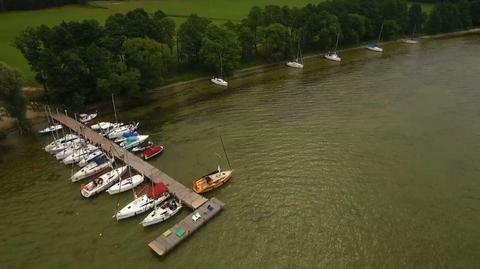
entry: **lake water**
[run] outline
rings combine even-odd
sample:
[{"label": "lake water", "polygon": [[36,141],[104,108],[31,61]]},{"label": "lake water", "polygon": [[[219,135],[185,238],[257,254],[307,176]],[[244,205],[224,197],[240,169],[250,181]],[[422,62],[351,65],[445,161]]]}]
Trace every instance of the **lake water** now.
[{"label": "lake water", "polygon": [[165,153],[151,163],[188,186],[196,178],[216,168],[218,161],[227,168],[219,137],[223,138],[235,175],[227,186],[207,195],[227,203],[224,211],[166,257],[158,257],[147,247],[147,243],[187,215],[187,209],[165,223],[144,230],[139,224],[141,217],[118,222],[111,218],[117,208],[132,199],[132,193],[111,196],[103,194],[92,200],[81,199],[80,184],[69,183],[71,168],[61,165],[42,149],[47,139],[10,136],[0,147],[0,263],[2,268],[320,268],[480,268],[480,35],[460,38],[424,41],[419,45],[387,44],[383,54],[360,50],[342,53],[343,63],[331,63],[319,58],[308,60],[304,71],[279,67],[254,76],[232,80],[228,89],[215,88],[207,82],[197,83],[188,90],[161,99],[150,105],[130,111],[121,111],[120,120],[140,120],[142,132],[151,134],[153,140],[166,146]]}]

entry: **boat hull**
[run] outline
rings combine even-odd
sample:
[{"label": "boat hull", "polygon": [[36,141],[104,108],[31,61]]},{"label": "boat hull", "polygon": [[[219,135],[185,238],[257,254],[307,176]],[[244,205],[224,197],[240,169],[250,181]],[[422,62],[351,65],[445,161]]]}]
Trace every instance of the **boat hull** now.
[{"label": "boat hull", "polygon": [[228,82],[222,79],[219,79],[213,78],[212,77],[211,82],[217,85],[226,87],[228,86]]},{"label": "boat hull", "polygon": [[376,52],[383,52],[383,49],[379,47],[369,47],[371,46],[367,47],[368,50]]},{"label": "boat hull", "polygon": [[[156,224],[160,223],[169,219],[179,212],[180,211],[182,207],[181,203],[173,199],[166,202],[159,208],[155,209],[150,213],[148,215],[142,222],[142,226],[145,227]],[[175,203],[176,207],[173,209],[167,207],[166,203],[170,203]]]},{"label": "boat hull", "polygon": [[158,205],[170,197],[170,194],[167,192],[155,200],[151,199],[146,196],[148,195],[143,195],[139,197],[133,201],[128,204],[115,214],[114,217],[118,220],[129,218],[143,213],[151,209],[156,205]]},{"label": "boat hull", "polygon": [[111,165],[111,161],[95,166],[93,165],[90,167],[86,166],[80,170],[71,177],[71,181],[74,182],[90,177],[105,171],[105,170],[109,169]]},{"label": "boat hull", "polygon": [[332,61],[341,62],[341,58],[337,55],[327,55],[329,54],[325,55],[325,58]]},{"label": "boat hull", "polygon": [[95,179],[91,182],[81,187],[81,192],[83,197],[88,198],[100,193],[107,189],[115,183],[127,170],[127,165],[122,167],[118,168],[108,172]]},{"label": "boat hull", "polygon": [[304,65],[300,63],[296,62],[287,62],[286,65],[293,68],[303,69]]},{"label": "boat hull", "polygon": [[105,191],[111,195],[117,194],[125,191],[130,190],[139,185],[144,181],[144,177],[140,175],[136,175],[129,178],[123,179],[113,185]]},{"label": "boat hull", "polygon": [[[223,171],[219,172],[215,172],[205,176],[197,180],[193,183],[193,190],[197,193],[203,193],[211,191],[218,188],[222,186],[230,180],[233,174],[233,171]],[[210,182],[206,179],[209,177],[211,178]]]}]

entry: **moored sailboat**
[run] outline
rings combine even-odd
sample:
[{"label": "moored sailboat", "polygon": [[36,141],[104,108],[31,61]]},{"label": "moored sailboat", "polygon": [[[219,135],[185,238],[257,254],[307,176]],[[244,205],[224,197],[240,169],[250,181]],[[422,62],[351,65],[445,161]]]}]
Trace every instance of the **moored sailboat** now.
[{"label": "moored sailboat", "polygon": [[153,186],[148,192],[137,197],[131,202],[118,211],[113,217],[118,220],[128,218],[145,212],[149,210],[155,206],[161,203],[170,197],[167,187],[162,183],[158,183]]},{"label": "moored sailboat", "polygon": [[233,172],[233,170],[223,171],[222,172],[219,165],[218,169],[212,172],[211,172],[195,181],[194,180],[193,186],[193,190],[197,193],[204,193],[215,189],[223,185],[227,182],[229,181],[232,176]]},{"label": "moored sailboat", "polygon": [[220,52],[220,76],[218,77],[212,77],[211,82],[217,85],[224,86],[228,86],[228,82],[223,79],[223,69],[222,56]]},{"label": "moored sailboat", "polygon": [[82,185],[81,189],[81,193],[86,199],[101,192],[105,190],[114,184],[127,170],[127,166],[123,166],[118,168],[117,168],[103,174],[97,178],[96,178],[87,184],[86,185]]},{"label": "moored sailboat", "polygon": [[141,223],[143,227],[146,227],[155,224],[160,223],[166,220],[167,220],[176,214],[181,210],[182,206],[181,202],[174,198],[171,198],[165,202],[160,206],[159,207],[155,206],[154,210],[145,217]]},{"label": "moored sailboat", "polygon": [[300,45],[300,41],[299,39],[298,44],[297,55],[295,59],[286,63],[287,66],[294,68],[298,68],[302,69],[304,67],[303,62],[303,57],[301,51]]},{"label": "moored sailboat", "polygon": [[71,176],[71,181],[74,182],[84,179],[99,173],[109,168],[111,168],[112,162],[113,164],[113,159],[109,159],[106,155],[102,156],[101,156],[89,163],[81,169]]},{"label": "moored sailboat", "polygon": [[335,49],[333,53],[329,52],[324,56],[326,59],[339,62],[341,61],[341,59],[338,55],[337,53],[339,38],[340,33],[338,33],[337,36],[336,44]]},{"label": "moored sailboat", "polygon": [[137,175],[139,174],[132,176],[127,178],[121,179],[116,183],[109,188],[106,192],[110,194],[111,195],[120,193],[134,188],[141,184],[144,180],[144,176],[142,175]]},{"label": "moored sailboat", "polygon": [[[383,52],[383,49],[380,47],[375,43],[372,43],[367,46],[367,49],[375,52]],[[383,31],[383,28],[384,24],[382,23],[378,39],[377,43],[378,42],[382,41],[381,40],[381,36]]]}]

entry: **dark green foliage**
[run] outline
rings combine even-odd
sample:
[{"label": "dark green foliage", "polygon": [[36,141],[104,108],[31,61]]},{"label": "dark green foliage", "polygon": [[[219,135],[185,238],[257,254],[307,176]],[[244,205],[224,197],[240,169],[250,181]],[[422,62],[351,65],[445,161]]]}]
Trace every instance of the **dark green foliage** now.
[{"label": "dark green foliage", "polygon": [[366,32],[366,25],[365,27],[366,18],[358,14],[348,14],[341,16],[340,21],[342,27],[343,39],[344,44],[356,44],[362,40]]},{"label": "dark green foliage", "polygon": [[464,23],[469,23],[464,21],[464,17],[463,19],[461,14],[466,12],[466,10],[462,9],[462,13],[459,9],[459,5],[454,4],[448,1],[444,1],[436,5],[433,9],[431,13],[427,22],[426,28],[427,32],[431,34],[435,34],[443,32],[450,32],[462,28]]},{"label": "dark green foliage", "polygon": [[160,11],[151,16],[142,9],[137,9],[124,14],[116,14],[108,18],[105,27],[100,26],[97,21],[87,20],[80,22],[64,22],[57,26],[49,27],[44,25],[26,30],[16,38],[15,44],[29,62],[33,70],[37,72],[37,81],[43,84],[46,89],[46,96],[48,101],[67,106],[75,110],[80,110],[87,104],[108,99],[111,93],[120,93],[125,96],[140,96],[145,89],[158,85],[168,73],[171,65],[173,43],[175,23]]},{"label": "dark green foliage", "polygon": [[[210,74],[219,72],[221,54],[224,74],[229,75],[242,63],[250,64],[254,61],[282,61],[297,54],[299,45],[303,52],[323,50],[331,50],[335,45],[337,35],[340,35],[340,45],[352,45],[377,39],[383,24],[382,40],[389,40],[405,35],[410,35],[415,30],[418,34],[426,31],[433,34],[480,25],[480,0],[459,0],[429,1],[437,3],[428,17],[419,4],[411,4],[410,9],[406,0],[330,0],[317,4],[309,4],[302,8],[268,5],[263,8],[256,6],[252,7],[247,17],[239,23],[228,22],[223,25],[214,24],[208,19],[192,14],[176,29],[175,22],[160,10],[150,15],[144,9],[136,9],[129,12],[110,16],[103,27],[97,21],[69,22],[50,27],[44,25],[26,30],[18,36],[15,43],[36,73],[37,82],[44,84],[48,101],[77,107],[108,98],[112,92],[129,97],[143,97],[146,89],[160,85],[167,78],[180,70],[195,71],[201,70]],[[172,61],[175,55],[178,61]]]},{"label": "dark green foliage", "polygon": [[287,28],[283,25],[279,23],[275,23],[264,28],[260,28],[259,35],[260,36],[261,50],[260,55],[268,60],[272,60],[276,61],[286,59],[289,54],[289,33]]},{"label": "dark green foliage", "polygon": [[208,25],[212,22],[208,19],[200,17],[195,14],[193,14],[188,17],[186,22],[181,25],[178,34],[178,38],[180,50],[180,56],[183,62],[187,64],[199,64],[201,59],[200,56],[200,50],[202,46],[202,41]]},{"label": "dark green foliage", "polygon": [[422,31],[427,18],[426,12],[425,14],[422,10],[421,4],[415,3],[410,6],[408,14],[408,25],[407,30],[406,28],[408,34],[413,33],[415,30],[417,33]]},{"label": "dark green foliage", "polygon": [[29,131],[30,127],[28,122],[25,117],[26,109],[26,101],[21,91],[23,80],[21,74],[16,70],[11,68],[2,62],[0,62],[0,101],[1,105],[5,107],[10,116],[18,120],[19,126],[22,131]]},{"label": "dark green foliage", "polygon": [[472,24],[475,26],[479,26],[480,24],[480,0],[470,1],[470,13],[472,17]]},{"label": "dark green foliage", "polygon": [[241,51],[240,44],[237,37],[233,31],[211,23],[207,28],[205,35],[202,41],[202,47],[200,53],[202,57],[202,61],[207,68],[215,72],[220,73],[220,55],[222,58],[223,72],[228,75],[232,73],[235,68],[239,65],[240,55]]}]

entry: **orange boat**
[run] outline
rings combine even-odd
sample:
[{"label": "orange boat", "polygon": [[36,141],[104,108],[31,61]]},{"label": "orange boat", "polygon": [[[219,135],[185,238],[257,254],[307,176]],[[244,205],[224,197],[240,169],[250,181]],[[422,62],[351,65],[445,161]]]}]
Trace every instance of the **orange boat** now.
[{"label": "orange boat", "polygon": [[219,187],[229,181],[232,176],[233,172],[233,170],[223,171],[220,170],[219,166],[218,169],[206,175],[195,181],[194,180],[193,186],[193,190],[197,193],[204,193],[210,191]]}]

